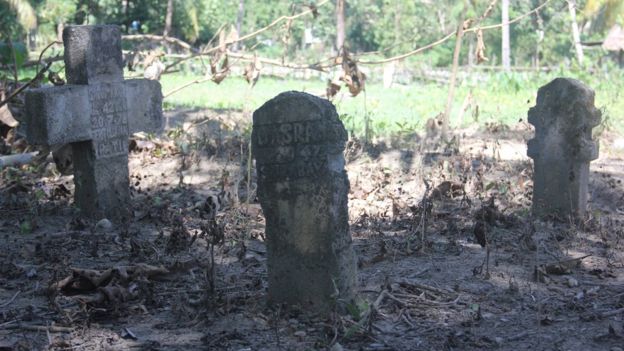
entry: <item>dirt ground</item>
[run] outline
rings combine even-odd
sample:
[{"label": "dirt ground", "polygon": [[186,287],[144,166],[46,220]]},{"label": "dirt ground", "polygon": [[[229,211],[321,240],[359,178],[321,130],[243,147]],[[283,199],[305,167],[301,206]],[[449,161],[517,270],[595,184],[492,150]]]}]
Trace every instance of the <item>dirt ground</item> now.
[{"label": "dirt ground", "polygon": [[[530,217],[532,162],[524,155],[532,130],[525,122],[509,128],[490,124],[487,128],[457,131],[459,149],[454,155],[428,151],[428,142],[413,134],[377,142],[365,148],[359,140],[348,141],[346,156],[351,189],[349,199],[351,230],[358,259],[359,300],[346,314],[320,318],[291,307],[266,307],[266,252],[263,240],[264,220],[256,198],[254,178],[248,179],[246,134],[249,130],[248,116],[239,111],[177,110],[167,113],[167,132],[156,141],[139,140],[130,155],[133,218],[121,223],[82,220],[73,206],[73,176],[60,176],[53,165],[1,171],[0,183],[0,351],[27,350],[485,350],[624,350],[624,320],[624,154],[617,136],[602,134],[600,158],[592,163],[590,212],[583,223],[538,220]],[[213,209],[218,208],[216,222],[208,220]]]}]

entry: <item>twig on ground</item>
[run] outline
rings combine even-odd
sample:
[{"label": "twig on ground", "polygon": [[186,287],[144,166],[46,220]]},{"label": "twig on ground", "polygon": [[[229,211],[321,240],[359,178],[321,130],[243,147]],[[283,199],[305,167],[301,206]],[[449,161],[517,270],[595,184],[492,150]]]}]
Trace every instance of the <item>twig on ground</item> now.
[{"label": "twig on ground", "polygon": [[438,288],[431,286],[415,282],[414,282],[404,279],[397,281],[397,283],[406,285],[414,287],[421,290],[426,290],[442,295],[449,295],[454,294],[456,293],[450,290]]},{"label": "twig on ground", "polygon": [[46,331],[52,333],[71,333],[76,329],[72,327],[51,326],[29,325],[20,323],[20,324],[16,325],[12,325],[6,326],[1,329],[8,330],[19,330],[34,331],[39,332]]},{"label": "twig on ground", "polygon": [[602,318],[606,318],[614,316],[624,312],[624,308],[620,308],[618,309],[617,309],[600,313],[599,317]]},{"label": "twig on ground", "polygon": [[21,290],[18,290],[12,297],[10,300],[2,304],[0,304],[0,308],[7,306],[12,303],[15,299],[21,292]]},{"label": "twig on ground", "polygon": [[17,167],[31,163],[35,158],[39,152],[28,152],[26,153],[14,154],[10,155],[0,156],[0,169],[7,167]]},{"label": "twig on ground", "polygon": [[522,339],[532,334],[533,333],[528,331],[524,331],[520,333],[510,337],[506,338],[506,341],[510,342]]},{"label": "twig on ground", "polygon": [[416,328],[415,327],[415,326],[409,319],[406,315],[405,313],[401,313],[401,319],[412,329]]}]

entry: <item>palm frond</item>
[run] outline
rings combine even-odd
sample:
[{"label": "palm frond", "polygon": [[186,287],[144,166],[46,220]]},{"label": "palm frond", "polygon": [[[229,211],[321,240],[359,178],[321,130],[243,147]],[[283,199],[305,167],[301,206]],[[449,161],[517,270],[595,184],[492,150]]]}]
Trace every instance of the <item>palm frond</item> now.
[{"label": "palm frond", "polygon": [[17,14],[18,21],[25,29],[30,30],[36,28],[37,24],[37,18],[34,10],[30,3],[26,0],[1,0],[7,2],[10,8],[14,10]]}]

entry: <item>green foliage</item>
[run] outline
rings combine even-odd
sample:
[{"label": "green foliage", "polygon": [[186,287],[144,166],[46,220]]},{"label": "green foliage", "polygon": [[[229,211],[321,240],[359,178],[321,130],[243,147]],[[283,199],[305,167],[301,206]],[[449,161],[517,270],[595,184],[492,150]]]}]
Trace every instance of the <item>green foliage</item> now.
[{"label": "green foliage", "polygon": [[[347,36],[346,42],[352,52],[376,52],[376,57],[391,57],[434,42],[457,28],[460,13],[465,10],[465,17],[474,21],[482,15],[491,0],[471,0],[466,10],[463,1],[449,0],[427,1],[379,0],[347,0],[345,12]],[[143,33],[162,34],[168,2],[163,0],[0,0],[0,41],[10,36],[24,40],[29,28],[36,22],[40,45],[44,45],[55,38],[58,24],[93,24],[104,23],[117,24],[126,30],[135,19],[141,22]],[[574,60],[569,15],[565,1],[553,1],[541,10],[511,25],[512,62],[516,65],[528,66],[538,61],[544,66]],[[261,55],[277,58],[286,55],[289,59],[310,62],[326,58],[335,46],[335,1],[318,7],[318,16],[306,15],[292,22],[288,28],[284,22],[240,44],[244,48],[259,51]],[[237,25],[239,0],[174,0],[172,35],[198,46],[208,43],[222,27],[230,28]],[[601,40],[610,24],[624,22],[624,0],[578,0],[579,16],[583,39]],[[263,28],[277,18],[306,10],[308,5],[320,1],[273,0],[244,0],[244,14],[241,25],[241,35]],[[447,66],[451,64],[454,41],[449,40],[407,60],[410,64],[432,67]],[[501,29],[484,30],[486,53],[493,65],[500,64]],[[545,0],[511,1],[510,15],[512,19],[526,13],[545,2]],[[491,13],[478,25],[487,26],[501,24],[500,1]],[[475,33],[467,33],[462,50],[461,63],[466,64],[469,46],[474,50],[476,39]],[[312,47],[303,46],[304,31],[310,29],[320,43]],[[594,60],[600,56],[598,52],[587,55]],[[590,21],[586,27],[583,21]]]},{"label": "green foliage", "polygon": [[23,235],[29,234],[32,232],[33,228],[33,226],[31,220],[27,219],[24,219],[20,224],[20,233]]},{"label": "green foliage", "polygon": [[16,13],[11,7],[8,2],[9,1],[0,0],[0,39],[8,39],[10,40],[24,34],[24,28],[20,24],[17,18]]},{"label": "green foliage", "polygon": [[365,313],[370,310],[371,307],[369,303],[365,300],[361,299],[357,299],[357,301],[350,303],[346,305],[346,308],[348,312],[354,320],[358,321],[362,319]]},{"label": "green foliage", "polygon": [[[608,118],[610,127],[617,131],[624,131],[624,100],[621,95],[624,90],[624,71],[615,68],[599,70],[589,73],[583,70],[570,71],[563,68],[552,72],[492,72],[475,72],[479,79],[462,80],[458,87],[451,115],[451,126],[458,126],[461,106],[468,93],[472,94],[474,107],[464,113],[463,125],[493,123],[514,124],[526,119],[527,110],[535,104],[535,98],[538,88],[546,84],[556,77],[563,76],[580,79],[596,91],[596,107],[603,109],[603,116]],[[434,117],[445,109],[448,90],[446,85],[430,82],[414,82],[409,85],[398,85],[387,90],[380,83],[370,82],[367,86],[366,95],[362,94],[354,98],[346,96],[334,101],[341,119],[349,133],[364,137],[366,115],[370,118],[370,136],[384,136],[410,133],[414,131],[422,131],[427,120]],[[283,91],[292,90],[315,92],[323,91],[325,82],[321,80],[302,81],[298,80],[285,80],[261,77],[254,89],[250,89],[242,78],[230,77],[218,85],[211,82],[196,85],[173,95],[165,100],[169,107],[182,106],[251,111],[255,110],[265,102]],[[165,93],[196,78],[192,76],[173,74],[163,76],[161,82]],[[475,108],[478,104],[478,116]]]},{"label": "green foliage", "polygon": [[592,30],[600,32],[603,32],[609,29],[615,24],[624,25],[624,0],[587,0],[582,12],[582,16],[586,19],[590,21]]},{"label": "green foliage", "polygon": [[80,11],[79,0],[65,0],[61,1],[43,1],[38,4],[36,8],[40,22],[47,23],[71,23],[78,10]]},{"label": "green foliage", "polygon": [[14,63],[16,63],[18,70],[28,58],[28,51],[23,43],[11,42],[11,46],[6,42],[0,42],[0,64],[10,66],[12,67]]},{"label": "green foliage", "polygon": [[37,25],[37,18],[33,8],[28,0],[0,0],[0,38],[6,36],[10,38],[10,36],[20,32],[35,29]]}]

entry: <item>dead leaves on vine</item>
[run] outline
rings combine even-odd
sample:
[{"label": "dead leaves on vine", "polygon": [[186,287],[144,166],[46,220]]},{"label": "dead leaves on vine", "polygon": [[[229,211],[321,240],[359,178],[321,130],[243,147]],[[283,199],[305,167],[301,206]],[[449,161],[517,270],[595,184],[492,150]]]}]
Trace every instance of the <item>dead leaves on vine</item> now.
[{"label": "dead leaves on vine", "polygon": [[[338,80],[343,82],[348,87],[349,91],[353,97],[357,96],[360,93],[365,90],[366,75],[360,71],[355,60],[352,59],[347,49],[344,46],[341,50],[341,54],[335,60],[336,63],[341,65],[343,71],[342,74]],[[328,81],[328,85],[326,89],[326,92],[328,99],[332,99],[337,94],[340,89],[339,83],[335,80],[333,81]]]},{"label": "dead leaves on vine", "polygon": [[212,77],[211,80],[217,84],[221,83],[227,76],[229,74],[230,70],[227,54],[220,55],[218,54],[210,60],[210,69]]},{"label": "dead leaves on vine", "polygon": [[326,93],[326,97],[330,100],[332,100],[337,94],[340,91],[341,87],[339,83],[334,80],[328,79],[327,82]]},{"label": "dead leaves on vine", "polygon": [[246,66],[243,74],[246,80],[252,88],[256,84],[259,78],[260,74],[260,70],[262,69],[262,65],[257,55],[254,52],[254,57],[252,61]]},{"label": "dead leaves on vine", "polygon": [[238,40],[238,33],[233,25],[231,27],[229,33],[226,34],[225,30],[221,30],[219,33],[219,41],[218,48],[210,60],[210,73],[212,77],[211,80],[217,84],[221,83],[228,75],[230,71],[230,67],[227,52],[227,43]]},{"label": "dead leaves on vine", "polygon": [[[18,125],[18,121],[14,118],[12,113],[9,108],[8,104],[4,104],[3,106],[0,106],[0,124],[4,124],[11,128],[13,128],[17,126]],[[5,91],[3,86],[0,86],[0,101],[4,101],[6,97]]]},{"label": "dead leaves on vine", "polygon": [[483,38],[483,34],[482,29],[479,28],[476,33],[477,39],[476,52],[477,64],[479,64],[483,62],[489,61],[489,60],[486,56],[485,51],[486,47]]}]

